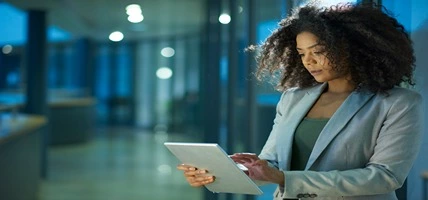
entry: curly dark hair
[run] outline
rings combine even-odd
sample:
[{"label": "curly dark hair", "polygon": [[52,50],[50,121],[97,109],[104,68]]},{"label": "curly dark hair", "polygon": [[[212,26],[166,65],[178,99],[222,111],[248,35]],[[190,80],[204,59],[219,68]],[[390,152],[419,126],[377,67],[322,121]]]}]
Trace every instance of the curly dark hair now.
[{"label": "curly dark hair", "polygon": [[318,84],[308,71],[306,70],[296,49],[296,36],[300,33],[306,31],[311,33],[318,37],[318,43],[323,46],[327,56],[334,70],[343,74],[350,74],[352,81],[357,85],[357,89],[365,88],[373,92],[384,92],[404,82],[413,85],[412,74],[415,67],[415,59],[411,40],[403,27],[384,7],[374,4],[361,3],[357,4],[340,4],[326,8],[320,8],[311,3],[303,7],[295,9],[290,16],[282,20],[279,24],[279,28],[272,33],[261,46],[261,53],[257,56],[258,66],[256,74],[260,81],[267,77],[271,78],[277,74],[279,75],[278,89],[282,90],[292,87],[306,88]]}]

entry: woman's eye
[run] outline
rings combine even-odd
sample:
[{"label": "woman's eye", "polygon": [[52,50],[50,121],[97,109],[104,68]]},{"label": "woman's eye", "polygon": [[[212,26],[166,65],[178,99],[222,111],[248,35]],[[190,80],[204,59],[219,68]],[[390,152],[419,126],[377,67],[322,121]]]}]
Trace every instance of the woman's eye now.
[{"label": "woman's eye", "polygon": [[316,55],[320,55],[325,53],[325,51],[315,51],[314,54]]}]

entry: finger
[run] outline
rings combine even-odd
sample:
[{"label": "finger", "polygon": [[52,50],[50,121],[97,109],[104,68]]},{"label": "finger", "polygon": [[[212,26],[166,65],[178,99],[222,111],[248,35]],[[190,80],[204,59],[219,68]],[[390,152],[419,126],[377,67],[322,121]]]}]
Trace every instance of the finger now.
[{"label": "finger", "polygon": [[189,178],[188,181],[189,182],[191,186],[196,187],[202,186],[214,182],[215,178],[214,176],[199,176],[201,177],[197,177]]},{"label": "finger", "polygon": [[246,158],[255,160],[259,160],[259,157],[255,154],[243,154],[242,156]]},{"label": "finger", "polygon": [[256,154],[252,153],[236,153],[232,155],[243,156],[258,156]]},{"label": "finger", "polygon": [[204,185],[204,183],[209,181],[212,180],[208,177],[198,177],[193,176],[189,177],[186,177],[187,182],[191,185],[194,186],[199,186]]},{"label": "finger", "polygon": [[251,165],[251,161],[247,160],[239,159],[234,160],[235,163],[240,164],[245,166],[250,165]]},{"label": "finger", "polygon": [[184,164],[179,164],[181,165],[177,165],[177,169],[182,170],[196,170],[197,168],[193,166]]},{"label": "finger", "polygon": [[242,164],[247,163],[251,163],[257,160],[255,159],[254,159],[247,157],[235,157],[231,159],[235,160],[234,161]]},{"label": "finger", "polygon": [[259,159],[257,155],[256,154],[248,153],[235,153],[237,154],[233,154],[232,157],[236,158],[249,159],[257,160]]},{"label": "finger", "polygon": [[208,171],[206,170],[186,170],[188,171],[184,171],[184,175],[187,176],[193,176],[204,175],[208,173]]},{"label": "finger", "polygon": [[249,159],[247,157],[239,155],[233,154],[235,155],[229,156],[232,160],[238,160]]},{"label": "finger", "polygon": [[244,162],[244,160],[238,157],[229,157],[235,162],[240,163]]},{"label": "finger", "polygon": [[190,177],[186,177],[187,182],[192,186],[194,187],[198,187],[203,185],[203,183],[199,181],[196,181],[194,176]]}]

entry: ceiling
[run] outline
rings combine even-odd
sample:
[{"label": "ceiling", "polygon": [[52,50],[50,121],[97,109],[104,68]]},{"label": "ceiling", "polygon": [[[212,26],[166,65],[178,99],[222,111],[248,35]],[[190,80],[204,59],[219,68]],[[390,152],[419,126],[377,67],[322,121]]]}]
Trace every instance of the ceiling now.
[{"label": "ceiling", "polygon": [[[37,10],[47,10],[48,24],[56,26],[71,33],[74,37],[87,37],[98,40],[106,40],[111,32],[116,31],[120,31],[124,33],[126,39],[131,39],[153,37],[171,36],[197,33],[204,24],[206,16],[205,11],[205,0],[2,0],[23,10],[28,10],[32,9]],[[126,6],[135,3],[140,4],[144,18],[142,22],[135,24],[127,21]]]}]

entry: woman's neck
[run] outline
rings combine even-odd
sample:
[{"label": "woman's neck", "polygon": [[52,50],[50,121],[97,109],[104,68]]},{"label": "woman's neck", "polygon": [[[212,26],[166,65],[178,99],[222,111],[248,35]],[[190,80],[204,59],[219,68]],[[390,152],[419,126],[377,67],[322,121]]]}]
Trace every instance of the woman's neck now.
[{"label": "woman's neck", "polygon": [[340,94],[347,93],[351,93],[356,87],[350,80],[344,79],[337,79],[330,81],[327,83],[328,85],[325,91],[325,92],[334,94],[335,93]]}]

